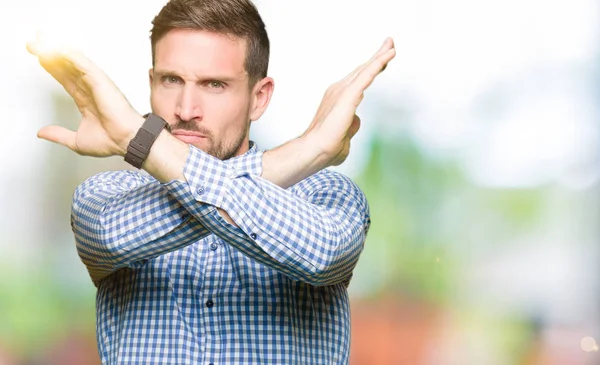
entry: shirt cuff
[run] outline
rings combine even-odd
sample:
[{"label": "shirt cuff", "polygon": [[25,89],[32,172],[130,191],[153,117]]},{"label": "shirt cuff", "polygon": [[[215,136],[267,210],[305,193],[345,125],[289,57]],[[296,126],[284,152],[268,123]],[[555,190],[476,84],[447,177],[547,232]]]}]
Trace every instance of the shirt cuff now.
[{"label": "shirt cuff", "polygon": [[[190,146],[190,152],[185,165],[183,173],[186,181],[174,181],[164,184],[165,188],[193,214],[203,216],[211,212],[216,208],[223,208],[223,202],[233,179],[250,174],[259,175],[262,171],[262,152],[257,152],[240,156],[224,161],[210,155],[194,146]],[[205,204],[197,204],[199,202]]]}]

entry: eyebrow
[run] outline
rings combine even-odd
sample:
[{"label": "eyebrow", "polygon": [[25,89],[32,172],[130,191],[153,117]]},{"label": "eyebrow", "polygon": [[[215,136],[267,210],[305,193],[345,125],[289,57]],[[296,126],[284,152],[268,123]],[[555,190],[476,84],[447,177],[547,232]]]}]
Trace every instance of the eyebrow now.
[{"label": "eyebrow", "polygon": [[[221,76],[214,74],[216,75],[209,75],[199,78],[199,80],[204,81],[211,81],[211,80],[227,82],[238,81],[241,79],[233,76]],[[174,76],[182,78],[178,72],[172,70],[166,69],[154,69],[154,75],[158,77],[169,76]],[[244,72],[244,77],[246,74]]]}]

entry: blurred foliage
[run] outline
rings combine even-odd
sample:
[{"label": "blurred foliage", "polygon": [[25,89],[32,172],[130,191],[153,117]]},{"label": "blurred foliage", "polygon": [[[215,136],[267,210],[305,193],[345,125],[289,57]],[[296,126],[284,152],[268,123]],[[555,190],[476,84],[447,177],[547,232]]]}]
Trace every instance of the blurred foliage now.
[{"label": "blurred foliage", "polygon": [[540,221],[545,209],[544,199],[548,196],[543,189],[512,190],[478,187],[469,180],[461,168],[458,160],[450,157],[441,158],[430,155],[405,133],[385,134],[374,134],[370,158],[363,172],[355,180],[365,193],[370,204],[372,223],[365,248],[355,276],[359,292],[375,295],[391,292],[437,303],[444,302],[459,279],[460,269],[464,262],[461,256],[465,250],[481,250],[527,231]]},{"label": "blurred foliage", "polygon": [[6,270],[0,271],[0,306],[0,343],[11,349],[22,357],[32,356],[43,352],[57,340],[75,331],[93,334],[95,330],[95,292],[92,285],[89,291],[73,285],[67,280],[61,279],[54,274],[61,270],[50,259],[40,260],[40,266],[27,271],[26,275],[16,278],[10,271],[11,264],[2,265]]},{"label": "blurred foliage", "polygon": [[451,280],[452,260],[446,249],[450,229],[441,215],[441,207],[446,196],[454,195],[463,180],[459,170],[453,165],[428,159],[408,137],[400,137],[393,140],[376,135],[373,141],[370,159],[364,172],[356,178],[356,182],[364,191],[370,204],[372,223],[362,260],[369,261],[369,253],[375,251],[385,252],[385,255],[377,255],[379,264],[386,268],[378,280],[380,289],[386,291],[399,291],[406,295],[413,295],[435,300],[442,300]]}]

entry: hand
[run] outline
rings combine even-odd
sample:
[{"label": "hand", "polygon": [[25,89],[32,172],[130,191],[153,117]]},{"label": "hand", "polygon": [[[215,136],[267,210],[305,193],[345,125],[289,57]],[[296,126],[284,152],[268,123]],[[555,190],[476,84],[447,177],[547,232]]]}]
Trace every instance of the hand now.
[{"label": "hand", "polygon": [[360,128],[360,119],[356,114],[356,110],[364,96],[364,92],[371,84],[377,75],[384,70],[389,62],[394,58],[396,54],[392,38],[387,38],[381,47],[369,61],[360,66],[343,79],[335,83],[328,88],[311,124],[302,137],[315,143],[326,166],[333,166],[341,164],[348,155],[350,147],[350,141]]},{"label": "hand", "polygon": [[73,99],[83,117],[76,132],[59,126],[46,126],[39,130],[38,137],[67,147],[79,154],[98,157],[106,157],[114,155],[125,155],[128,143],[133,137],[143,122],[143,117],[134,110],[127,100],[105,73],[79,52],[66,49],[44,50],[44,44],[38,41],[27,44],[28,51],[37,57],[42,67],[52,75],[64,88]]}]

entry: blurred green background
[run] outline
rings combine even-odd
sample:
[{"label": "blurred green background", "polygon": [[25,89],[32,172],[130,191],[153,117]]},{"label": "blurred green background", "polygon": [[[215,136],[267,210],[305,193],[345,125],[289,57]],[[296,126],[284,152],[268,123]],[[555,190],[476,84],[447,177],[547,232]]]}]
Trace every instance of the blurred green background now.
[{"label": "blurred green background", "polygon": [[[276,93],[266,116],[253,127],[252,138],[263,148],[271,148],[299,134],[307,127],[326,87],[369,58],[386,36],[394,37],[399,55],[366,93],[359,112],[363,122],[347,162],[337,169],[351,176],[368,195],[373,223],[350,288],[353,322],[351,364],[503,365],[598,364],[599,315],[598,244],[598,125],[600,98],[598,2],[590,0],[559,1],[338,1],[293,3],[257,0],[272,40],[271,74],[276,80]],[[110,75],[140,112],[148,111],[149,23],[165,1],[100,2],[62,0],[47,2],[30,0],[0,6],[0,35],[4,49],[0,64],[6,72],[0,91],[0,105],[5,113],[5,132],[0,137],[1,172],[0,209],[0,365],[27,364],[98,364],[95,343],[95,290],[77,256],[69,223],[71,196],[76,186],[93,173],[127,167],[120,159],[90,159],[34,138],[38,127],[54,122],[75,128],[79,116],[71,101],[25,51],[24,44],[41,27],[70,38]]]}]

